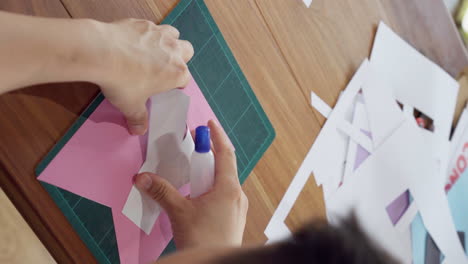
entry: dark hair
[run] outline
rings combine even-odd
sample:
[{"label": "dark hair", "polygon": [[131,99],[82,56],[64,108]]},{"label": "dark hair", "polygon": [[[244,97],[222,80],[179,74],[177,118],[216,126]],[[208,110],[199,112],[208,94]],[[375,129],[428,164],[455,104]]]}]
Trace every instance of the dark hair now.
[{"label": "dark hair", "polygon": [[296,264],[305,263],[310,263],[331,264],[338,263],[361,264],[365,263],[380,264],[389,264],[398,263],[395,259],[382,249],[363,232],[354,216],[350,216],[342,221],[340,225],[334,226],[322,221],[316,221],[306,226],[289,239],[279,243],[248,251],[219,260],[215,263],[232,264],[236,263],[255,264],[261,264],[292,263]]}]

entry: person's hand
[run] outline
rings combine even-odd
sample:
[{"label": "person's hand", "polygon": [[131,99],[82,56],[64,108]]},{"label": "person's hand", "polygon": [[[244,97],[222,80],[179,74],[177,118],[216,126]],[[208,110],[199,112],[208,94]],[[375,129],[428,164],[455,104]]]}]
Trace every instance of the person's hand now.
[{"label": "person's hand", "polygon": [[162,178],[152,173],[144,173],[137,175],[135,181],[137,188],[145,192],[157,202],[167,213],[170,219],[176,244],[179,249],[195,247],[222,246],[241,246],[248,206],[248,200],[241,188],[238,178],[235,154],[233,148],[224,132],[215,122],[210,121],[209,126],[211,131],[215,161],[215,180],[213,188],[205,194],[199,197],[191,199],[182,196],[172,185]]},{"label": "person's hand", "polygon": [[148,116],[145,104],[149,97],[157,93],[180,87],[185,87],[191,78],[187,65],[194,53],[192,45],[187,41],[179,39],[179,31],[174,27],[167,25],[156,25],[152,22],[146,20],[132,19],[127,19],[102,26],[101,30],[105,48],[98,57],[104,61],[102,77],[96,81],[100,86],[106,98],[126,116],[130,133],[139,135],[144,134],[148,127]]},{"label": "person's hand", "polygon": [[0,81],[0,94],[31,85],[47,83],[85,81],[99,85],[107,99],[123,113],[128,121],[129,131],[133,134],[144,134],[148,126],[146,104],[148,98],[154,94],[172,89],[186,86],[190,79],[187,63],[192,57],[194,52],[192,45],[188,41],[180,40],[178,30],[168,25],[157,26],[153,22],[136,19],[128,19],[111,23],[105,23],[90,19],[63,19],[32,17],[0,11],[0,65],[1,76]]}]

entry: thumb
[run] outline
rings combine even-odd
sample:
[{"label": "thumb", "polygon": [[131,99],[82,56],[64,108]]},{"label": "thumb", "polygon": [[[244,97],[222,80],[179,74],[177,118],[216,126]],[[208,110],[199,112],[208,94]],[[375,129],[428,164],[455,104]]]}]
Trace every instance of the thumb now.
[{"label": "thumb", "polygon": [[155,174],[146,172],[136,176],[135,183],[136,186],[139,190],[144,192],[148,195],[162,207],[168,214],[170,216],[177,212],[181,212],[187,203],[189,201],[179,193],[169,182]]},{"label": "thumb", "polygon": [[125,114],[127,121],[128,128],[130,133],[134,135],[141,135],[145,134],[148,128],[148,113],[145,104],[142,104],[133,112],[129,114]]}]

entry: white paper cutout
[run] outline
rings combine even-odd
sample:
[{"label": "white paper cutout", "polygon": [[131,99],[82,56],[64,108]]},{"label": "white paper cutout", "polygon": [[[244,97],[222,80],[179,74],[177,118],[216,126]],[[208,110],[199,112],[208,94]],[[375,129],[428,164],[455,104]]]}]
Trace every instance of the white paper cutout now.
[{"label": "white paper cutout", "polygon": [[331,112],[332,112],[332,108],[324,101],[317,95],[313,92],[311,92],[311,104],[320,114],[326,118],[328,118]]},{"label": "white paper cutout", "polygon": [[[175,89],[152,97],[150,120],[150,125],[148,135],[148,143],[146,160],[138,173],[147,172],[151,172],[156,173],[170,182],[175,188],[179,188],[189,182],[190,161],[190,157],[194,147],[194,143],[186,124],[187,114],[189,103],[189,97],[182,92]],[[161,210],[159,206],[152,198],[141,192],[133,185],[122,213],[143,230],[146,234],[150,234],[154,224],[159,216]]]},{"label": "white paper cutout", "polygon": [[[354,167],[356,158],[356,154],[358,145],[354,140],[350,140],[348,147],[348,152],[346,160],[345,171],[341,181],[344,185],[346,181],[350,180],[354,172]],[[363,104],[362,100],[357,100],[354,111],[353,122],[353,126],[354,126],[361,131],[365,131],[369,132],[370,131],[364,104]]]},{"label": "white paper cutout", "polygon": [[[312,172],[313,167],[317,164],[316,156],[320,154],[318,150],[321,145],[328,146],[327,141],[332,141],[337,140],[343,149],[338,150],[343,154],[335,156],[332,149],[324,160],[330,164],[334,164],[334,160],[330,161],[327,159],[337,159],[343,162],[345,158],[346,148],[349,138],[337,129],[337,122],[343,120],[340,116],[344,116],[348,106],[352,103],[367,75],[369,64],[367,60],[365,60],[353,78],[348,86],[339,99],[337,105],[331,114],[322,131],[332,130],[333,134],[329,135],[322,133],[319,136],[323,134],[322,139],[317,138],[316,141],[305,158],[274,213],[264,232],[270,242],[282,239],[290,235],[290,231],[284,223],[285,220],[292,208]],[[325,190],[331,185],[324,183],[329,180],[322,174],[314,172],[316,181],[318,185],[322,184],[325,194],[330,192]],[[344,167],[335,172],[338,179],[341,179],[342,174]],[[323,169],[328,173],[326,165]]]},{"label": "white paper cutout", "polygon": [[[328,188],[332,192],[338,188],[336,183],[340,181],[344,172],[344,168],[349,138],[340,127],[345,120],[344,116],[349,112],[352,112],[353,104],[358,93],[365,81],[368,75],[369,62],[365,60],[350,82],[330,115],[321,132],[316,139],[311,149],[311,166],[313,170],[317,185],[321,185],[325,188]],[[335,184],[330,184],[331,181]]]}]

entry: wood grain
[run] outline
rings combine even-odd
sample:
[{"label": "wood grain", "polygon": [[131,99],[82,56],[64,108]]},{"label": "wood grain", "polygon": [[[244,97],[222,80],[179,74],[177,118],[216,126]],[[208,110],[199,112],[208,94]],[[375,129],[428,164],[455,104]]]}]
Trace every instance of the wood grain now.
[{"label": "wood grain", "polygon": [[[314,91],[331,106],[335,104],[339,94],[343,90],[358,67],[366,57],[370,56],[376,30],[379,22],[383,21],[389,25],[400,35],[430,59],[437,63],[455,78],[468,65],[468,58],[464,47],[449,14],[441,0],[412,1],[404,0],[362,0],[358,3],[354,0],[340,0],[336,1],[322,0],[314,0],[311,9],[304,8],[300,1],[266,0],[255,0],[259,10],[266,22],[281,53],[287,62],[292,74],[299,84],[304,97],[309,98],[310,92]],[[314,199],[320,200],[318,191],[315,196],[309,197],[302,193],[286,222],[293,229],[317,214],[313,203]],[[319,113],[314,111],[321,125],[325,120]],[[306,190],[313,188],[313,180],[309,180]]]},{"label": "wood grain", "polygon": [[[56,260],[60,263],[76,263],[81,262],[92,263],[96,262],[93,257],[48,194],[37,181],[34,174],[34,168],[40,160],[63,134],[97,92],[97,87],[86,84],[54,84],[31,87],[12,93],[0,96],[0,122],[1,126],[0,147],[0,183],[3,189]],[[69,18],[70,16],[59,0],[2,0],[0,4],[0,10],[8,11],[30,15],[63,18]]]},{"label": "wood grain", "polygon": [[[302,89],[303,96],[308,99],[312,90],[330,105],[334,105],[340,92],[347,84],[351,77],[362,62],[368,55],[372,45],[376,24],[383,18],[380,14],[381,6],[379,1],[373,0],[361,0],[359,4],[352,0],[344,0],[334,1],[320,0],[314,1],[310,9],[304,8],[302,1],[262,0],[255,1],[271,32],[292,73]],[[323,123],[323,117],[316,113],[318,119]]]},{"label": "wood grain", "polygon": [[[265,242],[263,231],[271,216],[317,135],[324,121],[309,105],[309,95],[312,90],[332,105],[363,59],[369,55],[377,24],[382,19],[412,44],[454,76],[467,64],[468,59],[441,0],[361,0],[357,3],[353,0],[315,0],[310,9],[305,8],[300,0],[238,0],[234,1],[218,0],[206,0],[207,5],[277,132],[277,138],[243,186],[250,201],[250,207],[244,240],[247,244]],[[61,84],[40,86],[0,96],[0,184],[59,263],[94,263],[93,258],[45,191],[36,180],[33,171],[38,162],[55,143],[97,92],[97,87],[89,84]],[[0,9],[28,14],[58,17],[91,18],[108,21],[130,17],[144,18],[159,22],[169,13],[178,1],[174,0],[109,0],[105,1],[87,0],[62,0],[64,7],[59,1],[47,0],[2,0],[0,4]],[[313,217],[324,218],[322,193],[311,177],[287,220],[287,225],[294,229]]]},{"label": "wood grain", "polygon": [[0,263],[20,264],[25,263],[31,263],[44,264],[48,263],[53,264],[55,261],[30,228],[3,191],[3,189],[0,189],[0,224],[3,228],[0,228]]},{"label": "wood grain", "polygon": [[38,163],[75,120],[92,98],[96,95],[97,87],[78,83],[72,84],[47,85],[36,87],[31,87],[12,93],[0,96],[0,123],[2,127],[0,142],[0,159],[4,169],[0,180],[5,192],[19,209],[25,218],[59,263],[81,262],[94,263],[93,258],[56,205],[34,176],[34,170]]}]

